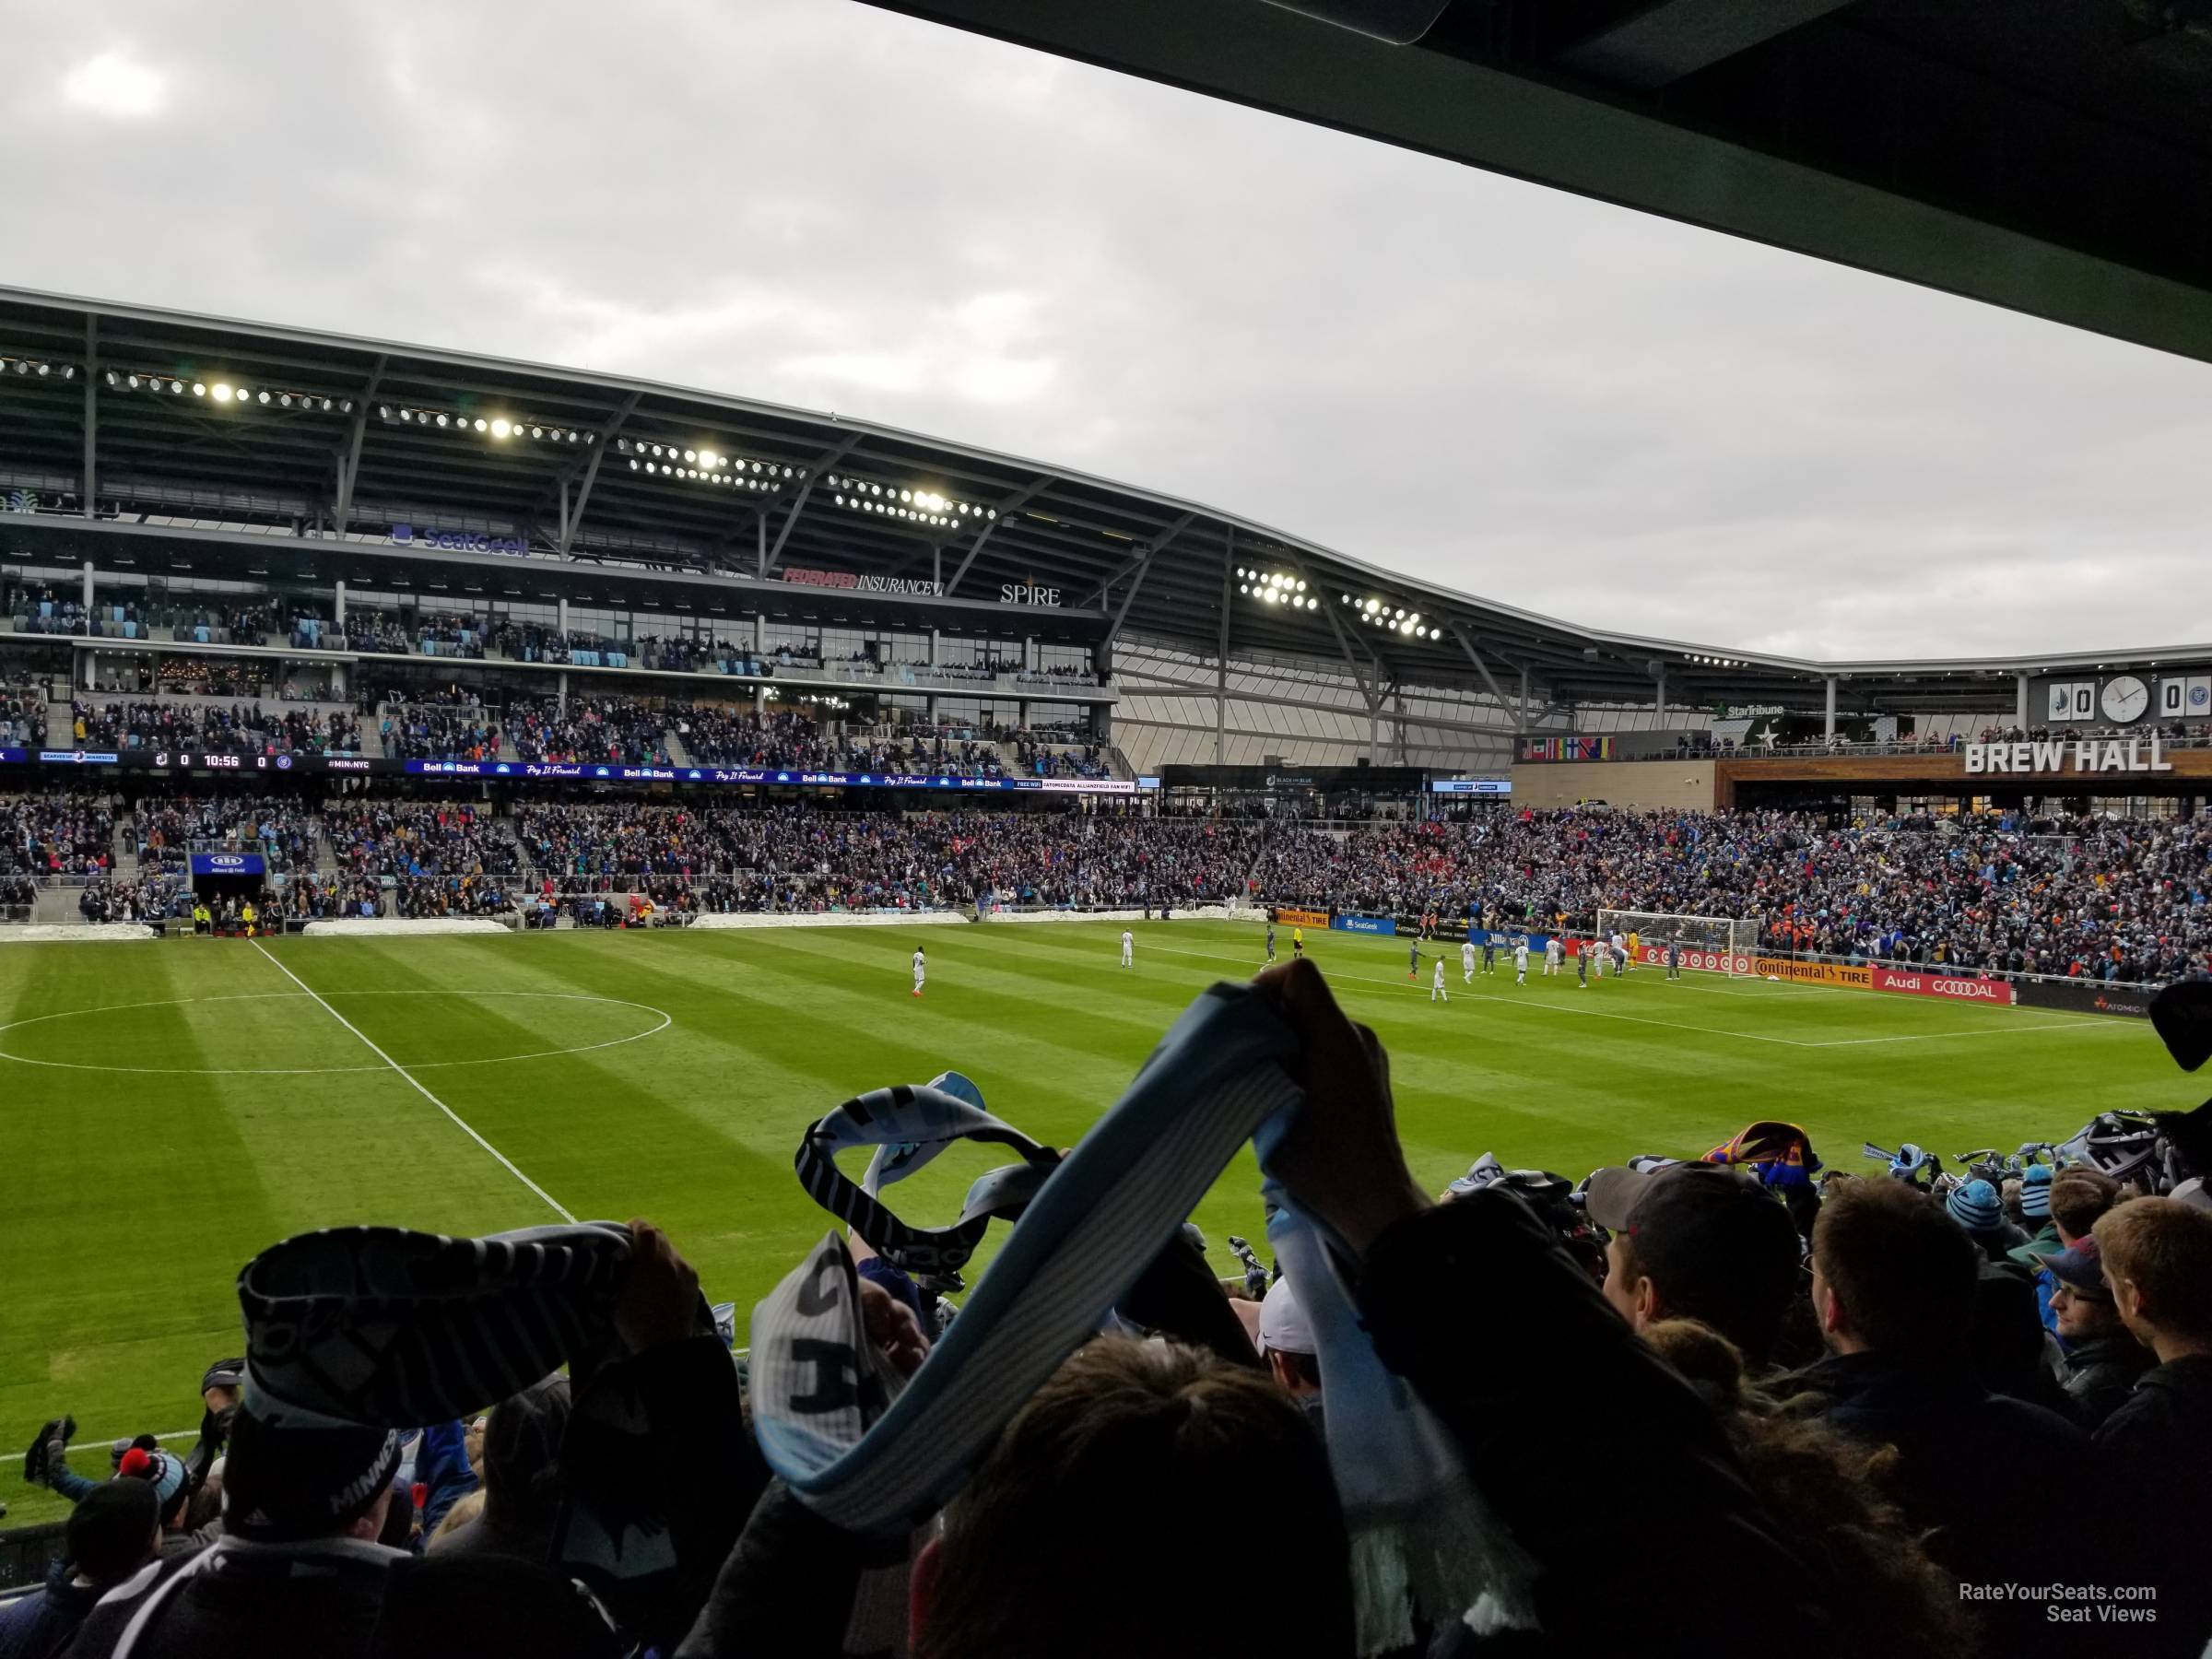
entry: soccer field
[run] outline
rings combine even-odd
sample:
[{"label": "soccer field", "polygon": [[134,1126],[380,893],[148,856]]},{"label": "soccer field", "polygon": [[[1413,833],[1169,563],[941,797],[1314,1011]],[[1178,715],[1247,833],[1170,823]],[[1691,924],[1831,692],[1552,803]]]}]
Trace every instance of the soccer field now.
[{"label": "soccer field", "polygon": [[[798,929],[6,946],[0,959],[0,1437],[11,1524],[58,1515],[59,1501],[23,1487],[11,1469],[41,1420],[68,1411],[79,1419],[79,1471],[103,1476],[109,1438],[194,1427],[201,1370],[241,1347],[234,1280],[241,1264],[270,1241],[319,1226],[370,1221],[472,1234],[573,1217],[655,1219],[698,1265],[708,1297],[749,1309],[831,1223],[796,1184],[791,1160],[804,1125],[854,1092],[959,1068],[976,1079],[994,1111],[1039,1139],[1069,1146],[1118,1094],[1174,1016],[1205,983],[1259,967],[1263,932],[1250,924],[1138,924],[1135,967],[1121,970],[1115,924]],[[2172,1103],[2174,1071],[2147,1023],[1691,975],[1670,984],[1656,968],[1579,990],[1572,973],[1514,986],[1509,959],[1466,988],[1451,947],[1446,1006],[1406,973],[1406,942],[1327,933],[1308,940],[1349,1014],[1377,1029],[1391,1053],[1399,1121],[1417,1177],[1438,1191],[1482,1151],[1574,1176],[1636,1153],[1699,1154],[1760,1116],[1802,1122],[1829,1163],[1862,1170],[1861,1141],[1912,1139],[1944,1153],[2071,1133],[2098,1109]],[[1241,1155],[1197,1212],[1221,1272],[1233,1271],[1223,1234],[1262,1235],[1254,1163]],[[962,1146],[900,1192],[901,1212],[924,1223],[950,1220],[969,1179],[1005,1157]],[[926,996],[912,998],[907,959],[919,940],[930,958]]]}]

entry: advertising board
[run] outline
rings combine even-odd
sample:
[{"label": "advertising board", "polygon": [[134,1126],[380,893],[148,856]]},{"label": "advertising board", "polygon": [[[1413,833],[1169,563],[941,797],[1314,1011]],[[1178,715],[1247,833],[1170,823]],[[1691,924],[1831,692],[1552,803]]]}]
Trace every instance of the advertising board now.
[{"label": "advertising board", "polygon": [[1978,976],[1947,974],[1919,971],[1902,971],[1877,964],[1872,971],[1873,988],[1878,991],[1935,997],[1959,1002],[1977,1002],[2010,1006],[2016,1002],[2015,986],[2009,982]]}]

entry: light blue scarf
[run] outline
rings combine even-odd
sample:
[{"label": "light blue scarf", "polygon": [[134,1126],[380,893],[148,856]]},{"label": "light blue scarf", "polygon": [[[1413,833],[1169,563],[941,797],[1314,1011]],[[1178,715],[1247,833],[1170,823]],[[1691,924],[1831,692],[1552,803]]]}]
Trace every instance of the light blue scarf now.
[{"label": "light blue scarf", "polygon": [[[883,1534],[916,1524],[950,1499],[1018,1408],[1098,1326],[1248,1139],[1255,1141],[1265,1172],[1300,1107],[1297,1038],[1265,994],[1221,983],[1202,994],[1169,1032],[1124,1095],[1037,1188],[994,1264],[928,1359],[902,1387],[865,1336],[851,1255],[833,1232],[754,1311],[753,1400],[759,1442],[770,1464],[807,1506],[846,1530]],[[1270,1177],[1270,1237],[1316,1330],[1333,1468],[1350,1531],[1361,1653],[1377,1653],[1414,1640],[1416,1616],[1486,1630],[1530,1624],[1527,1562],[1477,1494],[1448,1437],[1406,1385],[1380,1363],[1332,1256],[1332,1241]],[[876,1143],[888,1168],[912,1159],[888,1149],[947,1140],[964,1113],[987,1121],[986,1137],[1001,1141],[1016,1132],[945,1090],[913,1087],[861,1097],[808,1131],[816,1149]],[[965,1210],[959,1240],[896,1226],[928,1249],[972,1250]],[[817,1171],[809,1191],[836,1191]]]}]

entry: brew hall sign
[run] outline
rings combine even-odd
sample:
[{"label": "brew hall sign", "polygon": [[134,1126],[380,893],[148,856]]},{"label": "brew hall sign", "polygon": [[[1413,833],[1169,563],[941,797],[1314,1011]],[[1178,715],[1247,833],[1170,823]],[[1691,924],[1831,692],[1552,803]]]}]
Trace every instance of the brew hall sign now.
[{"label": "brew hall sign", "polygon": [[2154,735],[2144,738],[2053,740],[1969,744],[1964,747],[1964,771],[1968,775],[2015,774],[2160,773],[2173,771],[2172,763],[2163,759],[2160,737]]}]

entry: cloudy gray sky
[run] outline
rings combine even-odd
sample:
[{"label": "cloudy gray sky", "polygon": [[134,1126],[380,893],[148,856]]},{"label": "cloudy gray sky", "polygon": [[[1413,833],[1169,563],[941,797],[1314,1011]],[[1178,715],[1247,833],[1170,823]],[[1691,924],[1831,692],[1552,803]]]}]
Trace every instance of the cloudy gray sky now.
[{"label": "cloudy gray sky", "polygon": [[858,415],[1195,497],[1374,561],[1552,615],[1688,639],[1830,655],[2074,648],[2212,640],[2212,593],[2199,559],[2212,488],[2212,369],[895,17],[847,0],[484,6],[0,0],[10,69],[0,95],[0,152],[11,156],[5,282],[587,366]]}]

